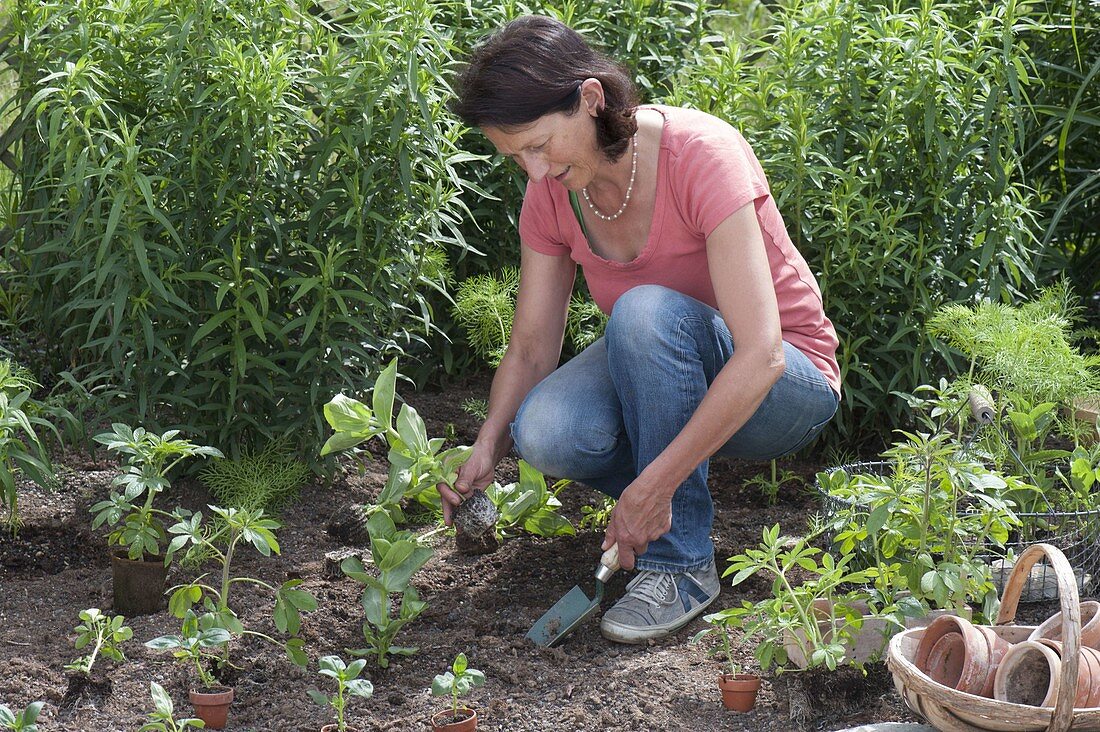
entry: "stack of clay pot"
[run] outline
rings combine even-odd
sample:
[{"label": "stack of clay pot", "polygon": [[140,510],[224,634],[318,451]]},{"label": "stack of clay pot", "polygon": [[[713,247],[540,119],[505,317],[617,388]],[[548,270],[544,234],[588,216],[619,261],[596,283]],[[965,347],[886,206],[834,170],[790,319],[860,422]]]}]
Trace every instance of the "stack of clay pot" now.
[{"label": "stack of clay pot", "polygon": [[[1058,692],[1061,674],[1061,642],[1062,614],[1058,613],[1036,628],[1025,641],[1012,645],[989,628],[973,625],[964,618],[948,615],[939,616],[930,624],[921,637],[914,662],[918,669],[938,683],[960,691],[1008,702],[1044,707],[1053,706]],[[1081,625],[1081,647],[1075,708],[1100,707],[1100,603],[1092,600],[1080,603]]]},{"label": "stack of clay pot", "polygon": [[[1062,614],[1058,613],[1036,628],[1026,641],[1013,645],[1003,659],[995,680],[994,698],[1015,703],[1045,707],[1054,706],[1061,679],[1062,627]],[[1081,626],[1081,646],[1079,658],[1077,685],[1074,708],[1100,708],[1100,602],[1086,601],[1080,604]]]}]

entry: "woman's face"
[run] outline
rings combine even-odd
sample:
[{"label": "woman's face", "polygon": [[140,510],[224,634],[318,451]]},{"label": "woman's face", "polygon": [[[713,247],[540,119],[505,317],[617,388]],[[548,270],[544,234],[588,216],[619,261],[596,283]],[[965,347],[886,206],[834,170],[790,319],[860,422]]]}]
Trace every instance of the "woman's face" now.
[{"label": "woman's face", "polygon": [[571,115],[562,112],[545,115],[528,125],[517,128],[486,127],[481,129],[499,152],[515,161],[535,183],[547,177],[553,177],[569,190],[579,191],[593,180],[601,164],[608,163],[596,145],[595,115],[604,98],[598,81],[590,78],[581,87],[581,100],[578,110]]}]

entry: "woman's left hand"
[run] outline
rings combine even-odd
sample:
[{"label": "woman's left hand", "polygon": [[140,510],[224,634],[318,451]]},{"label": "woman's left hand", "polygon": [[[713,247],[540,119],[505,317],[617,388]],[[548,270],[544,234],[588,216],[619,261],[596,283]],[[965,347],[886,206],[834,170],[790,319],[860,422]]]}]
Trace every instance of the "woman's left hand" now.
[{"label": "woman's left hand", "polygon": [[602,547],[605,551],[615,544],[619,544],[619,562],[622,568],[629,570],[634,568],[635,557],[644,553],[650,542],[659,538],[670,530],[672,521],[671,495],[666,495],[655,486],[645,484],[638,478],[625,489],[613,510]]}]

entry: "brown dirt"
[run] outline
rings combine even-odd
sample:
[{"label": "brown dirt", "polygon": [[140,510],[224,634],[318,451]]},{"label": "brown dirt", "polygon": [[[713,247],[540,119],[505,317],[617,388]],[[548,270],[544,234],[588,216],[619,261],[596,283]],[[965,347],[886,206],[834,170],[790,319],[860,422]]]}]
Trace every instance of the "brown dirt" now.
[{"label": "brown dirt", "polygon": [[[718,662],[707,655],[710,642],[694,646],[687,641],[704,625],[700,619],[671,639],[639,647],[615,645],[601,638],[595,618],[557,649],[534,648],[523,637],[534,621],[575,584],[592,593],[601,534],[587,530],[572,538],[510,538],[493,554],[460,555],[451,536],[437,536],[435,557],[412,579],[429,608],[398,635],[397,644],[418,647],[416,655],[396,658],[386,670],[368,666],[374,698],[350,700],[347,720],[365,730],[428,730],[430,715],[447,705],[429,694],[432,680],[462,650],[489,680],[463,700],[477,709],[483,730],[730,730],[734,731],[831,730],[874,721],[911,721],[881,665],[868,674],[793,674],[766,678],[756,709],[746,714],[723,711],[717,686]],[[180,629],[168,612],[128,620],[135,638],[124,647],[127,662],[98,661],[94,673],[99,684],[110,680],[109,694],[81,693],[68,713],[60,711],[68,681],[63,666],[76,658],[73,632],[80,609],[111,606],[111,576],[102,531],[92,533],[88,506],[106,495],[114,467],[109,457],[67,454],[61,488],[53,494],[25,485],[19,499],[25,525],[16,537],[0,536],[0,703],[19,708],[36,700],[45,701],[40,730],[136,731],[152,708],[148,682],[162,683],[175,700],[178,718],[191,713],[185,696],[192,672],[169,655],[148,650],[142,642]],[[332,690],[316,672],[316,658],[363,646],[360,585],[349,579],[322,579],[323,555],[342,546],[324,530],[335,510],[371,500],[386,479],[381,450],[358,471],[350,465],[331,487],[317,483],[302,490],[301,502],[282,514],[281,555],[268,559],[244,550],[234,571],[275,583],[299,577],[319,601],[319,610],[305,617],[303,633],[312,662],[309,671],[290,665],[280,649],[252,638],[234,643],[236,697],[227,729],[242,731],[314,731],[332,720],[328,711],[312,704],[306,689]],[[761,528],[779,522],[787,532],[800,532],[816,506],[808,489],[783,488],[778,505],[769,506],[747,479],[767,469],[767,464],[718,460],[712,465],[711,484],[718,509],[714,535],[719,561],[759,542]],[[432,435],[454,434],[456,441],[470,443],[479,424],[458,406],[468,397],[485,398],[489,380],[483,375],[443,392],[412,396]],[[234,604],[246,627],[273,634],[272,599],[261,592],[239,589]],[[204,509],[211,498],[199,484],[182,479],[159,504]],[[757,598],[770,589],[767,580],[754,578],[735,589],[727,584],[713,610]],[[573,485],[562,493],[566,514],[577,525],[583,506],[598,503],[599,493]],[[791,460],[782,465],[811,480],[820,463]],[[621,572],[609,583],[604,608],[620,596],[628,578]],[[516,480],[516,462],[508,459],[497,474],[502,481]],[[191,576],[174,565],[168,580],[173,585]],[[751,649],[742,648],[740,661],[752,668]]]}]

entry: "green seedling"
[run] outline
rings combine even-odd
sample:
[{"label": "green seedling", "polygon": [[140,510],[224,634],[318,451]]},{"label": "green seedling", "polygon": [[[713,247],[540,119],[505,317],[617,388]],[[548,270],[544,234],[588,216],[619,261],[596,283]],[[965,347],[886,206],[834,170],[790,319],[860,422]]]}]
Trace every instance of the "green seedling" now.
[{"label": "green seedling", "polygon": [[469,458],[470,448],[465,446],[443,449],[444,438],[428,438],[424,421],[410,405],[403,403],[395,419],[393,414],[396,389],[397,363],[395,359],[378,375],[373,389],[371,406],[341,394],[335,396],[324,408],[324,416],[335,432],[322,447],[321,456],[353,448],[375,437],[385,438],[389,449],[388,458],[390,465],[389,477],[376,502],[399,522],[404,520],[399,504],[403,498],[413,498],[436,511],[440,511],[440,499],[436,486],[440,484],[454,485],[460,466]]},{"label": "green seedling", "polygon": [[174,706],[170,696],[160,684],[150,681],[151,695],[154,702],[155,710],[149,714],[150,721],[144,724],[137,732],[182,732],[189,728],[205,729],[205,724],[201,719],[187,718],[179,720],[174,719]]},{"label": "green seedling", "polygon": [[36,722],[45,702],[34,702],[17,713],[13,711],[7,706],[0,704],[0,727],[15,732],[37,732],[38,728]]},{"label": "green seedling", "polygon": [[558,513],[562,505],[557,496],[572,481],[560,479],[551,490],[547,488],[545,477],[536,469],[521,459],[519,463],[520,482],[501,486],[496,483],[489,486],[486,492],[498,509],[497,534],[502,537],[515,533],[520,528],[534,535],[548,537],[575,534],[575,529],[569,521]]},{"label": "green seedling", "polygon": [[93,666],[99,654],[119,662],[125,659],[121,649],[122,643],[131,639],[133,635],[132,629],[124,625],[125,618],[121,616],[107,616],[97,608],[90,608],[79,612],[79,617],[82,622],[75,628],[77,635],[75,646],[77,650],[93,645],[91,653],[75,660],[64,667],[90,677]]},{"label": "green seedling", "polygon": [[373,694],[373,686],[369,680],[358,678],[367,663],[362,658],[347,665],[339,656],[331,655],[319,658],[320,674],[335,679],[338,688],[335,695],[329,696],[319,691],[309,689],[308,693],[314,702],[322,707],[331,705],[334,710],[338,732],[344,732],[347,728],[344,714],[349,695],[369,699]]},{"label": "green seedling", "polygon": [[486,680],[484,675],[480,670],[469,668],[467,658],[464,653],[458,653],[452,665],[451,670],[436,676],[433,681],[431,689],[432,696],[450,696],[452,700],[452,717],[458,717],[458,697],[465,695],[474,687],[483,685]]},{"label": "green seedling", "polygon": [[218,662],[221,658],[221,650],[225,648],[232,638],[231,634],[225,628],[214,626],[212,616],[199,617],[192,610],[187,610],[184,614],[181,634],[161,636],[144,643],[148,647],[155,650],[170,650],[176,660],[193,665],[202,688],[213,688],[219,684],[208,666],[208,662]]},{"label": "green seedling", "polygon": [[615,499],[609,496],[604,496],[599,505],[586,505],[581,508],[582,517],[579,523],[581,529],[589,529],[594,531],[604,529],[609,525],[614,508],[617,502]]},{"label": "green seedling", "polygon": [[[420,544],[411,533],[397,530],[388,513],[376,511],[367,522],[373,563],[378,571],[378,576],[368,572],[357,558],[349,557],[340,566],[347,576],[365,585],[362,600],[365,618],[362,628],[367,647],[348,651],[355,656],[372,656],[379,667],[386,667],[389,663],[388,655],[412,655],[418,648],[394,646],[392,641],[403,626],[417,617],[427,608],[427,603],[420,600],[414,587],[410,584],[411,576],[431,558],[433,550]],[[401,596],[396,615],[391,615],[390,597],[393,593]]]},{"label": "green seedling", "polygon": [[704,638],[711,635],[717,635],[720,640],[720,645],[711,649],[708,654],[714,656],[721,655],[724,660],[726,670],[725,673],[735,677],[742,673],[741,668],[735,661],[732,651],[733,646],[731,629],[741,627],[740,615],[736,609],[726,609],[715,613],[706,615],[702,618],[710,626],[699,631],[691,640],[692,644],[698,643]]},{"label": "green seedling", "polygon": [[774,505],[777,501],[780,488],[789,483],[793,483],[797,485],[805,485],[805,480],[795,472],[787,469],[778,470],[777,460],[772,459],[770,463],[770,477],[763,474],[752,477],[745,482],[746,486],[757,486],[761,491],[769,505]]}]

